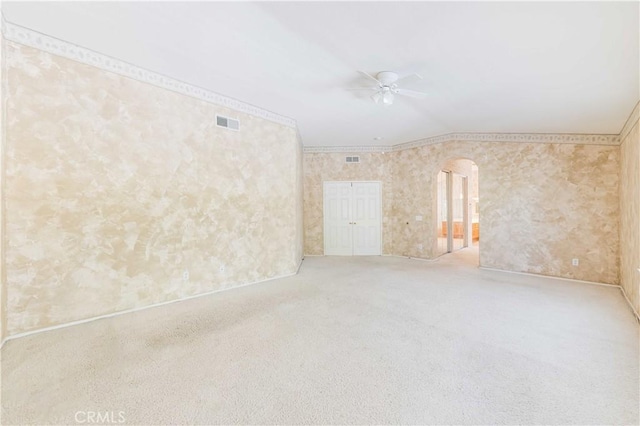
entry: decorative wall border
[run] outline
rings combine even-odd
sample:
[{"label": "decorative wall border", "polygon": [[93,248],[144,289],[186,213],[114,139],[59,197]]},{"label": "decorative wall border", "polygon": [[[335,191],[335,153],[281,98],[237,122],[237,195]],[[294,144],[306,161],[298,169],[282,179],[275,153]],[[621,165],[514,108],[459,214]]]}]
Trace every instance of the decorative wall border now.
[{"label": "decorative wall border", "polygon": [[92,66],[146,83],[153,85],[214,104],[245,113],[293,128],[297,128],[296,120],[266,110],[255,106],[163,75],[73,44],[6,21],[3,16],[2,23],[2,33],[7,40],[42,50],[46,52]]},{"label": "decorative wall border", "polygon": [[546,134],[524,133],[450,133],[446,134],[390,146],[356,146],[350,147],[340,146],[336,147],[328,146],[315,146],[305,147],[304,152],[309,153],[332,153],[355,152],[382,152],[399,151],[423,146],[436,144],[453,141],[478,142],[530,143],[563,144],[603,145],[616,146],[620,144],[621,140],[620,135],[567,134]]}]

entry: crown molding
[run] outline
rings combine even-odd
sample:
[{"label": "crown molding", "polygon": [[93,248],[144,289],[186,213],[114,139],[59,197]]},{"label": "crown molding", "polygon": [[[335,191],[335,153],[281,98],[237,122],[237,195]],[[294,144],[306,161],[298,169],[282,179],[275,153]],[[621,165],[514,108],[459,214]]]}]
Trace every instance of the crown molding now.
[{"label": "crown molding", "polygon": [[466,133],[452,133],[419,140],[395,145],[393,147],[394,151],[403,150],[428,145],[451,141],[478,142],[530,143],[564,144],[605,145],[615,146],[620,144],[620,139],[619,135],[570,134],[551,134],[529,133],[478,133],[468,132]]},{"label": "crown molding", "polygon": [[622,129],[620,133],[620,141],[622,141],[628,134],[634,126],[640,119],[640,100],[635,106]]},{"label": "crown molding", "polygon": [[308,146],[304,147],[304,153],[353,153],[378,152],[383,153],[392,151],[393,147],[391,146]]},{"label": "crown molding", "polygon": [[309,146],[304,149],[304,153],[332,153],[355,152],[385,152],[406,150],[423,146],[455,141],[474,142],[532,143],[600,145],[616,146],[620,144],[621,139],[619,135],[562,134],[511,133],[470,133],[451,133],[389,146],[343,146],[339,147],[325,146]]},{"label": "crown molding", "polygon": [[2,16],[2,33],[5,39],[17,43],[31,47],[104,70],[185,95],[210,103],[232,109],[236,111],[248,114],[292,128],[298,128],[295,120],[208,90],[134,65],[71,43],[38,32],[7,21]]},{"label": "crown molding", "polygon": [[447,142],[454,140],[455,133],[450,133],[448,134],[440,135],[409,142],[397,144],[392,146],[392,151],[399,151],[429,145],[437,144]]}]

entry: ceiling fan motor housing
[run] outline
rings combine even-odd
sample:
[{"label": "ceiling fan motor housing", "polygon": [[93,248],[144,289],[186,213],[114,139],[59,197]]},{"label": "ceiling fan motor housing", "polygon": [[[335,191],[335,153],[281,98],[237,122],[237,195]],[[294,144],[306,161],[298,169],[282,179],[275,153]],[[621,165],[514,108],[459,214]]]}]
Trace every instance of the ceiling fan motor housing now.
[{"label": "ceiling fan motor housing", "polygon": [[396,82],[398,79],[398,74],[394,72],[388,71],[381,71],[383,72],[379,72],[376,76],[377,80],[385,86],[389,86]]}]

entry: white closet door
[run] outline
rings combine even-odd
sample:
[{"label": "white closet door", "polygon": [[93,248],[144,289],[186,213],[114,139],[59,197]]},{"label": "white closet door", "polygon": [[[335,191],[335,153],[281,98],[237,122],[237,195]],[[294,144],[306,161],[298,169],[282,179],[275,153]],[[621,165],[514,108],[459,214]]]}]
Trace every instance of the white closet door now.
[{"label": "white closet door", "polygon": [[324,255],[381,255],[381,189],[379,182],[324,182]]},{"label": "white closet door", "polygon": [[353,255],[381,255],[381,239],[380,186],[379,182],[354,182],[352,187],[353,199],[353,213],[352,217],[353,229]]},{"label": "white closet door", "polygon": [[353,227],[351,223],[352,190],[350,182],[324,182],[324,251],[325,255],[352,255],[353,249],[352,235]]}]

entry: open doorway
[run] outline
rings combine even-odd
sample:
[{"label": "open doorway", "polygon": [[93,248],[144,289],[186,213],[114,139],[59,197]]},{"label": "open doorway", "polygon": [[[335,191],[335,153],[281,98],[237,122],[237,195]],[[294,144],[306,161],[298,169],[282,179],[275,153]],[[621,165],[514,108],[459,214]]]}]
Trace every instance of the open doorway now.
[{"label": "open doorway", "polygon": [[478,167],[473,161],[471,167],[472,173],[469,188],[469,203],[471,215],[471,245],[477,247],[479,246],[480,234],[480,229],[479,188]]},{"label": "open doorway", "polygon": [[479,248],[480,233],[479,186],[479,174],[477,165],[473,161],[466,159],[456,159],[447,161],[437,175],[437,254],[440,255],[453,252],[468,247],[477,252]]}]

